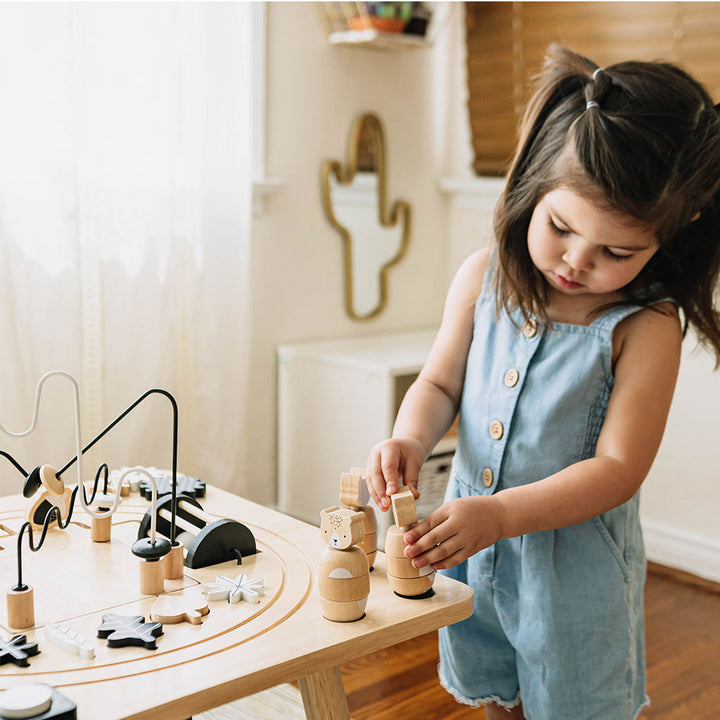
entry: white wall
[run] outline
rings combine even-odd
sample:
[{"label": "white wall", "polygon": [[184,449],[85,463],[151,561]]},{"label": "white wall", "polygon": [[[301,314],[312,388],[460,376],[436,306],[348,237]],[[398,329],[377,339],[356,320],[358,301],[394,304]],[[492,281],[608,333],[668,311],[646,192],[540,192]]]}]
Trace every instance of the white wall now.
[{"label": "white wall", "polygon": [[[252,377],[250,405],[252,457],[247,468],[257,488],[255,500],[268,503],[275,501],[276,383],[276,347],[282,343],[373,334],[436,326],[440,320],[447,283],[447,199],[438,186],[441,176],[451,172],[457,134],[448,131],[448,125],[458,125],[451,112],[460,103],[450,97],[456,86],[445,79],[457,76],[459,16],[447,20],[432,48],[393,53],[330,46],[312,3],[267,3],[267,175],[283,179],[283,187],[265,201],[265,213],[254,221],[252,257]],[[324,159],[344,159],[352,119],[366,110],[377,113],[385,125],[389,199],[408,199],[414,211],[409,249],[405,258],[389,272],[389,306],[377,319],[361,322],[351,320],[344,312],[341,240],[322,214],[319,170]]]}]

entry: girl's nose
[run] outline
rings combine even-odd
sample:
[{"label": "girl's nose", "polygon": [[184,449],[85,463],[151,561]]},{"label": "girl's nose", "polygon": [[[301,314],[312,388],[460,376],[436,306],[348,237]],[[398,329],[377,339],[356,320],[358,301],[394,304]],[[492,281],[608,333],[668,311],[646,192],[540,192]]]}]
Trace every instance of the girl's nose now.
[{"label": "girl's nose", "polygon": [[592,257],[593,249],[588,245],[578,240],[568,245],[565,250],[562,259],[569,267],[576,271],[585,271],[591,269],[593,265],[593,261]]}]

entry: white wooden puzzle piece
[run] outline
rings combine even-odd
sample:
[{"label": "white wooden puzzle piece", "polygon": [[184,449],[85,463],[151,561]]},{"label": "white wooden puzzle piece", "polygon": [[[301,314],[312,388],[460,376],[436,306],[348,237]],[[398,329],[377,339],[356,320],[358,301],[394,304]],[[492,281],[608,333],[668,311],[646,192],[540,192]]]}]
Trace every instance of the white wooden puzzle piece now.
[{"label": "white wooden puzzle piece", "polygon": [[55,623],[50,623],[45,626],[45,632],[47,640],[68,652],[76,654],[85,659],[91,659],[95,657],[95,648],[83,637],[66,626]]},{"label": "white wooden puzzle piece", "polygon": [[264,595],[264,582],[262,578],[249,578],[246,574],[241,574],[235,580],[222,576],[217,576],[215,583],[206,583],[203,588],[203,592],[209,601],[227,600],[231,604],[236,603],[242,600],[249,603],[259,603],[261,595]]}]

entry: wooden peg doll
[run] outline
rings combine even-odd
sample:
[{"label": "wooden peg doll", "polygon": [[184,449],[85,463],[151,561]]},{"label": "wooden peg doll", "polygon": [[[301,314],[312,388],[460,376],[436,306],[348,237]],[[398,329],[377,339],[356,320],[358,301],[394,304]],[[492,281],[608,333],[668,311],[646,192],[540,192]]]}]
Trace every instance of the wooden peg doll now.
[{"label": "wooden peg doll", "polygon": [[369,493],[365,480],[365,468],[352,467],[349,473],[341,473],[341,484],[340,501],[341,505],[363,513],[364,519],[364,536],[359,545],[366,553],[369,568],[372,572],[377,549],[377,523],[374,510],[369,504]]},{"label": "wooden peg doll", "polygon": [[391,496],[392,510],[395,522],[387,531],[385,549],[388,581],[396,594],[403,597],[416,598],[428,597],[433,594],[432,586],[434,581],[435,572],[429,565],[419,569],[413,566],[411,560],[405,556],[404,552],[406,545],[404,538],[405,533],[418,522],[414,497],[409,487],[404,486]]},{"label": "wooden peg doll", "polygon": [[364,537],[364,517],[362,512],[336,506],[321,511],[321,534],[324,541],[328,546],[321,555],[319,567],[319,590],[322,614],[326,619],[338,622],[347,622],[360,619],[364,616],[367,599],[370,590],[369,573],[366,553],[357,545]]}]

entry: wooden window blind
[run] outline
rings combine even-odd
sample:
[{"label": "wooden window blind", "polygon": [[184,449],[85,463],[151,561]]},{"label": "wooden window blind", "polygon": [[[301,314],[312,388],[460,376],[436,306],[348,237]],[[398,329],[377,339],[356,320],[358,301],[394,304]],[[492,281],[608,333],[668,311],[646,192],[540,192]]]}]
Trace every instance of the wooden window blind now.
[{"label": "wooden window blind", "polygon": [[474,171],[479,175],[501,175],[507,167],[516,143],[516,131],[532,77],[540,70],[547,45],[558,42],[588,57],[601,66],[625,60],[662,60],[677,63],[703,83],[716,101],[720,98],[720,2],[466,2],[467,40],[468,103],[474,155]]}]

